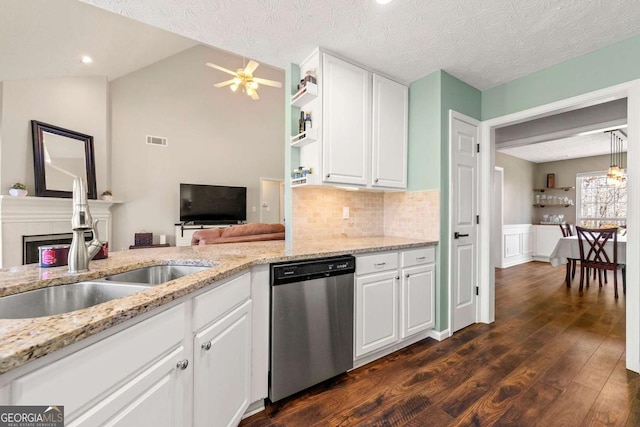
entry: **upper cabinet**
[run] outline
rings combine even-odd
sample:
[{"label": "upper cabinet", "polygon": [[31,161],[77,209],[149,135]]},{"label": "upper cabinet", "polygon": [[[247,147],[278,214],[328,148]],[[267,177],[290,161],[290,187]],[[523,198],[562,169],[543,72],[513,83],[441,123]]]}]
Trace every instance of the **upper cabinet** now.
[{"label": "upper cabinet", "polygon": [[373,79],[372,164],[370,185],[373,187],[406,188],[407,184],[407,155],[408,133],[408,88],[396,82],[374,74]]},{"label": "upper cabinet", "polygon": [[[301,77],[311,72],[318,78],[303,102],[299,101],[306,91],[303,86],[298,92],[292,95],[292,119],[301,120],[298,134],[292,135],[291,147],[299,147],[299,169],[299,175],[292,177],[292,186],[307,185],[345,185],[359,188],[404,189],[407,183],[408,88],[387,78],[378,75],[364,68],[324,52],[317,50],[300,65]],[[311,117],[312,128],[308,129],[302,126],[302,117]]]},{"label": "upper cabinet", "polygon": [[323,124],[323,171],[324,181],[329,183],[366,185],[368,181],[368,160],[370,156],[371,136],[371,73],[361,68],[327,54],[323,54],[323,83],[322,88],[323,104],[322,108]]}]

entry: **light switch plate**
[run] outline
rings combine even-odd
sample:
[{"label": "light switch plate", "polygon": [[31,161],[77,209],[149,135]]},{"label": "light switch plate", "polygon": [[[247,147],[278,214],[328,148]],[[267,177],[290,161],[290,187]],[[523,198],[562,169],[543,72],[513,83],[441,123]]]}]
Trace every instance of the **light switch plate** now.
[{"label": "light switch plate", "polygon": [[349,219],[349,213],[350,215],[349,208],[350,207],[343,207],[343,211],[342,216],[343,219]]}]

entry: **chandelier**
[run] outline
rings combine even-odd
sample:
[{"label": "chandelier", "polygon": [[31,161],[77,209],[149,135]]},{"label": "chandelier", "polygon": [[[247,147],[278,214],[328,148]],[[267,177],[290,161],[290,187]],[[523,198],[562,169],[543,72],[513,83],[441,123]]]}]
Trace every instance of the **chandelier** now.
[{"label": "chandelier", "polygon": [[626,178],[626,174],[623,162],[623,139],[614,131],[609,131],[610,135],[610,164],[607,175],[607,185],[612,186],[619,187],[624,185]]}]

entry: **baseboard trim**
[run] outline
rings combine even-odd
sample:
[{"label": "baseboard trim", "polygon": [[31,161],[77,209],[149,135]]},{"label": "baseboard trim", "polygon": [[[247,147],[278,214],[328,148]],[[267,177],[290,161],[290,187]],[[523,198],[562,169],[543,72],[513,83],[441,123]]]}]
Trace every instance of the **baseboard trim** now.
[{"label": "baseboard trim", "polygon": [[428,336],[438,341],[441,341],[445,339],[450,337],[451,335],[450,329],[446,329],[442,331],[436,331],[432,330],[430,331]]},{"label": "baseboard trim", "polygon": [[254,402],[250,404],[245,412],[242,417],[242,419],[249,417],[258,413],[264,410],[265,408],[265,402],[264,398]]}]

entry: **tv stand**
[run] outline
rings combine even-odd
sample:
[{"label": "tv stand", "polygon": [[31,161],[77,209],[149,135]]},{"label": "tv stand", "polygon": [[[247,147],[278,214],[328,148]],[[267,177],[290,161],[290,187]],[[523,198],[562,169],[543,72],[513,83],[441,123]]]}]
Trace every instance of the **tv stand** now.
[{"label": "tv stand", "polygon": [[236,224],[200,224],[180,223],[175,225],[176,246],[190,246],[192,237],[195,232],[202,229],[223,228],[231,226]]}]

